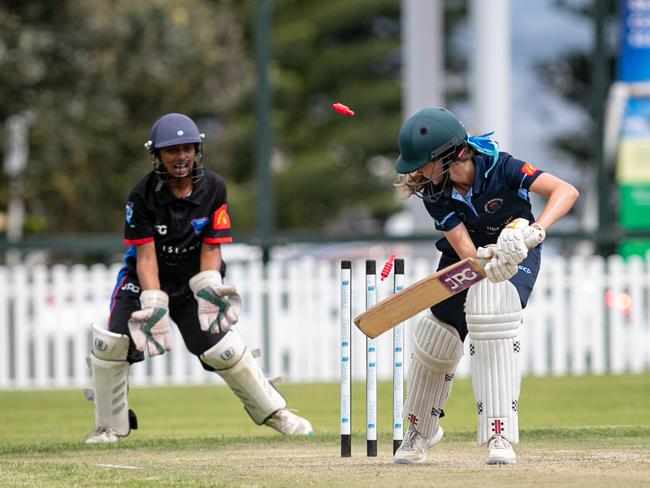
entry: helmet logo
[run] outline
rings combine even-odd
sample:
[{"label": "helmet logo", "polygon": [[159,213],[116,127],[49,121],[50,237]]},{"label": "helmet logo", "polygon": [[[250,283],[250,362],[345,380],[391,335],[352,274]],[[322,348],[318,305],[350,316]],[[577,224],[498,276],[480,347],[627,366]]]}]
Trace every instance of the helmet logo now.
[{"label": "helmet logo", "polygon": [[184,132],[183,130],[179,130],[176,132],[177,136],[181,136],[185,133]]}]

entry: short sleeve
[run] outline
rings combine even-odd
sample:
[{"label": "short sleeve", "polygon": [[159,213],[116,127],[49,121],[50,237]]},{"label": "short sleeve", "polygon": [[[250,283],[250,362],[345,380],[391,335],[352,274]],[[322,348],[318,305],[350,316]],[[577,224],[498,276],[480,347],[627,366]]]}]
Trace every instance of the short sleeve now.
[{"label": "short sleeve", "polygon": [[434,220],[436,230],[445,232],[451,230],[462,222],[458,215],[456,213],[450,206],[446,205],[440,201],[432,202],[424,201],[425,208]]},{"label": "short sleeve", "polygon": [[516,159],[511,157],[505,160],[503,168],[505,179],[508,185],[515,190],[523,189],[528,191],[533,182],[544,172],[531,163]]},{"label": "short sleeve", "polygon": [[154,220],[154,216],[148,209],[145,203],[139,195],[132,193],[127,201],[125,209],[125,218],[124,237],[123,242],[128,245],[140,245],[145,244],[154,240],[153,234]]}]

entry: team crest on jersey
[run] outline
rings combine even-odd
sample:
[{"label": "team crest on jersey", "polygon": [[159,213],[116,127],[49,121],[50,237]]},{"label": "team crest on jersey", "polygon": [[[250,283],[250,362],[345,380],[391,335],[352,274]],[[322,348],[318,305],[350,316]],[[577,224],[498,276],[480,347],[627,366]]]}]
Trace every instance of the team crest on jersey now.
[{"label": "team crest on jersey", "polygon": [[495,213],[502,208],[503,204],[503,199],[501,198],[495,198],[490,200],[485,204],[484,209],[487,213]]},{"label": "team crest on jersey", "polygon": [[126,214],[126,223],[131,224],[133,216],[133,208],[134,204],[132,202],[128,201],[125,208]]},{"label": "team crest on jersey", "polygon": [[538,170],[539,169],[529,163],[524,163],[521,168],[521,172],[526,175],[529,176],[533,176]]},{"label": "team crest on jersey", "polygon": [[207,225],[209,221],[209,217],[203,217],[196,219],[192,219],[191,224],[194,230],[195,235],[199,236],[203,228]]}]

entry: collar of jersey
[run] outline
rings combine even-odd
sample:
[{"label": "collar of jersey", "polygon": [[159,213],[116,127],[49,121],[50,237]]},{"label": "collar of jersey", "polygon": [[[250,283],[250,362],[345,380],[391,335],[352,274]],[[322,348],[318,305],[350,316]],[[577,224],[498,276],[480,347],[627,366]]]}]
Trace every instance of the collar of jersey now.
[{"label": "collar of jersey", "polygon": [[470,188],[467,193],[463,196],[454,188],[452,188],[451,197],[453,199],[460,201],[464,203],[472,210],[474,214],[478,217],[478,214],[473,205],[471,200],[473,195],[473,188]]},{"label": "collar of jersey", "polygon": [[183,200],[191,203],[195,205],[200,205],[203,194],[203,183],[205,177],[200,179],[195,183],[193,184],[192,193],[186,199],[179,199],[174,196],[166,184],[162,184],[159,190],[155,192],[156,199],[160,205],[165,205],[177,200]]}]

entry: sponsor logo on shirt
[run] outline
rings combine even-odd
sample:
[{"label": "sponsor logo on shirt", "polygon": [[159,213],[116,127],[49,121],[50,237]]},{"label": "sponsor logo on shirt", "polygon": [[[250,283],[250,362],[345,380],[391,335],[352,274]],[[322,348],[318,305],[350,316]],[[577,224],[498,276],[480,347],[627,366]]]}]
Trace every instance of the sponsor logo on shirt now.
[{"label": "sponsor logo on shirt", "polygon": [[161,235],[166,235],[167,233],[167,226],[165,225],[156,225],[154,226],[157,232]]},{"label": "sponsor logo on shirt", "polygon": [[129,291],[134,293],[139,294],[141,290],[140,287],[132,283],[128,282],[127,281],[120,289],[124,291]]},{"label": "sponsor logo on shirt", "polygon": [[524,163],[521,168],[521,172],[529,176],[533,176],[538,170],[538,168],[537,168],[530,163]]},{"label": "sponsor logo on shirt", "polygon": [[161,248],[162,253],[169,255],[173,254],[177,255],[182,254],[186,254],[195,250],[199,247],[195,244],[188,247],[179,247],[167,245],[162,245]]}]

